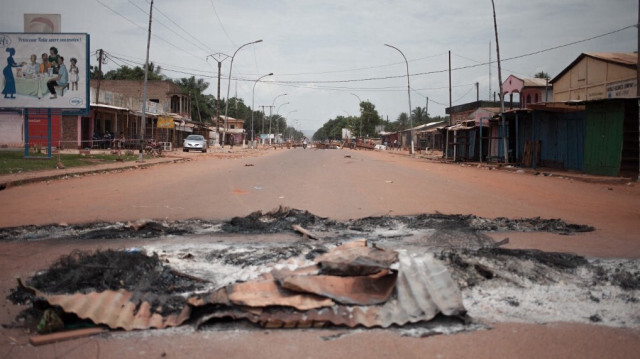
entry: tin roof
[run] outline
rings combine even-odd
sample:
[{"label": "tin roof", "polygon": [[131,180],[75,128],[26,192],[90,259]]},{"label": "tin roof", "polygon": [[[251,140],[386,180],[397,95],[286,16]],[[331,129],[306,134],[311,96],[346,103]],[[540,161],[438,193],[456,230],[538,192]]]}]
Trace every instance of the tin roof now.
[{"label": "tin roof", "polygon": [[550,83],[554,83],[567,72],[579,62],[586,57],[597,59],[607,62],[616,64],[634,69],[637,68],[638,57],[637,53],[582,53],[568,66],[552,79],[551,78]]}]

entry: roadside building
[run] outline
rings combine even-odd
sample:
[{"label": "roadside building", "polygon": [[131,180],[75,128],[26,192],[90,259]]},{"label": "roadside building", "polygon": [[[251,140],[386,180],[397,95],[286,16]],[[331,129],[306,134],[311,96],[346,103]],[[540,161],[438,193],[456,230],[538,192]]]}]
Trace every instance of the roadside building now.
[{"label": "roadside building", "polygon": [[[512,110],[514,107],[514,94],[519,98],[517,104],[519,104],[518,108],[526,108],[528,105],[543,102],[552,102],[553,98],[552,85],[550,84],[548,79],[540,78],[535,78],[519,77],[511,74],[503,83],[503,91],[505,98],[505,106]],[[506,101],[508,97],[509,101],[507,103]]]},{"label": "roadside building", "polygon": [[574,101],[590,101],[617,98],[635,98],[637,86],[636,70],[638,58],[636,53],[582,53],[573,62],[549,82],[553,85],[553,100],[559,102]]}]

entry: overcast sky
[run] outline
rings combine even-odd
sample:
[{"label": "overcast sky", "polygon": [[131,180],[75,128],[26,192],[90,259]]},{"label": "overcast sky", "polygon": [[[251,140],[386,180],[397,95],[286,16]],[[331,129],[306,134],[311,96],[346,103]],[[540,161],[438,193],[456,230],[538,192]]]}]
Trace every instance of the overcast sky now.
[{"label": "overcast sky", "polygon": [[[425,106],[429,97],[429,113],[434,116],[443,115],[449,103],[448,52],[451,51],[453,105],[476,101],[475,82],[479,83],[479,98],[487,101],[498,88],[497,64],[488,65],[489,59],[496,61],[495,39],[491,1],[465,0],[446,1],[415,0],[154,0],[150,60],[162,67],[164,74],[172,78],[190,77],[203,78],[211,84],[208,93],[216,94],[217,62],[207,55],[218,53],[231,55],[243,44],[261,39],[262,43],[247,46],[237,53],[233,65],[231,91],[251,106],[253,85],[260,76],[273,72],[256,86],[254,106],[271,105],[278,95],[275,105],[291,126],[297,120],[298,128],[312,133],[328,120],[339,116],[359,115],[358,98],[371,101],[382,117],[394,121],[400,113],[409,111],[405,62],[400,53],[384,44],[390,44],[400,49],[409,60],[412,108]],[[637,31],[636,27],[620,30],[638,22],[638,0],[535,0],[527,1],[495,0],[499,34],[503,80],[510,75],[529,77],[542,70],[554,77],[582,52],[633,52],[637,50]],[[33,0],[8,2],[0,15],[0,32],[22,32],[24,13],[58,13],[62,15],[62,32],[90,33],[91,53],[103,48],[111,57],[104,71],[123,65],[144,65],[150,0],[73,0],[55,1]],[[223,62],[222,98],[226,96],[230,58]],[[618,31],[609,35],[552,50],[545,50]],[[509,60],[506,59],[536,52],[540,53]],[[91,65],[98,64],[92,54]]]}]

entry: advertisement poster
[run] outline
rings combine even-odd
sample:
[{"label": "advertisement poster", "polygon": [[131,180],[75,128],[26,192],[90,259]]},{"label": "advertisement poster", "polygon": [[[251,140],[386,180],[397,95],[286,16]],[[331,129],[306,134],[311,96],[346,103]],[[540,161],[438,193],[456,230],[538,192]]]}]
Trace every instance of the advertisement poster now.
[{"label": "advertisement poster", "polygon": [[51,108],[69,110],[88,111],[89,103],[89,34],[53,33],[0,33],[0,65],[2,69],[0,76],[0,108]]}]

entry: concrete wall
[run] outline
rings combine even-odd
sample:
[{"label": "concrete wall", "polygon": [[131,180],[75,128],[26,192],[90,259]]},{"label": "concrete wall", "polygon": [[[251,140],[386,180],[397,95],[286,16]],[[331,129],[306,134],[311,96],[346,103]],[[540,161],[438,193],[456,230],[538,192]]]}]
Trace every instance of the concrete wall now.
[{"label": "concrete wall", "polygon": [[24,122],[23,117],[21,114],[13,112],[9,112],[5,113],[0,113],[0,146],[5,147],[19,147],[24,146]]}]

